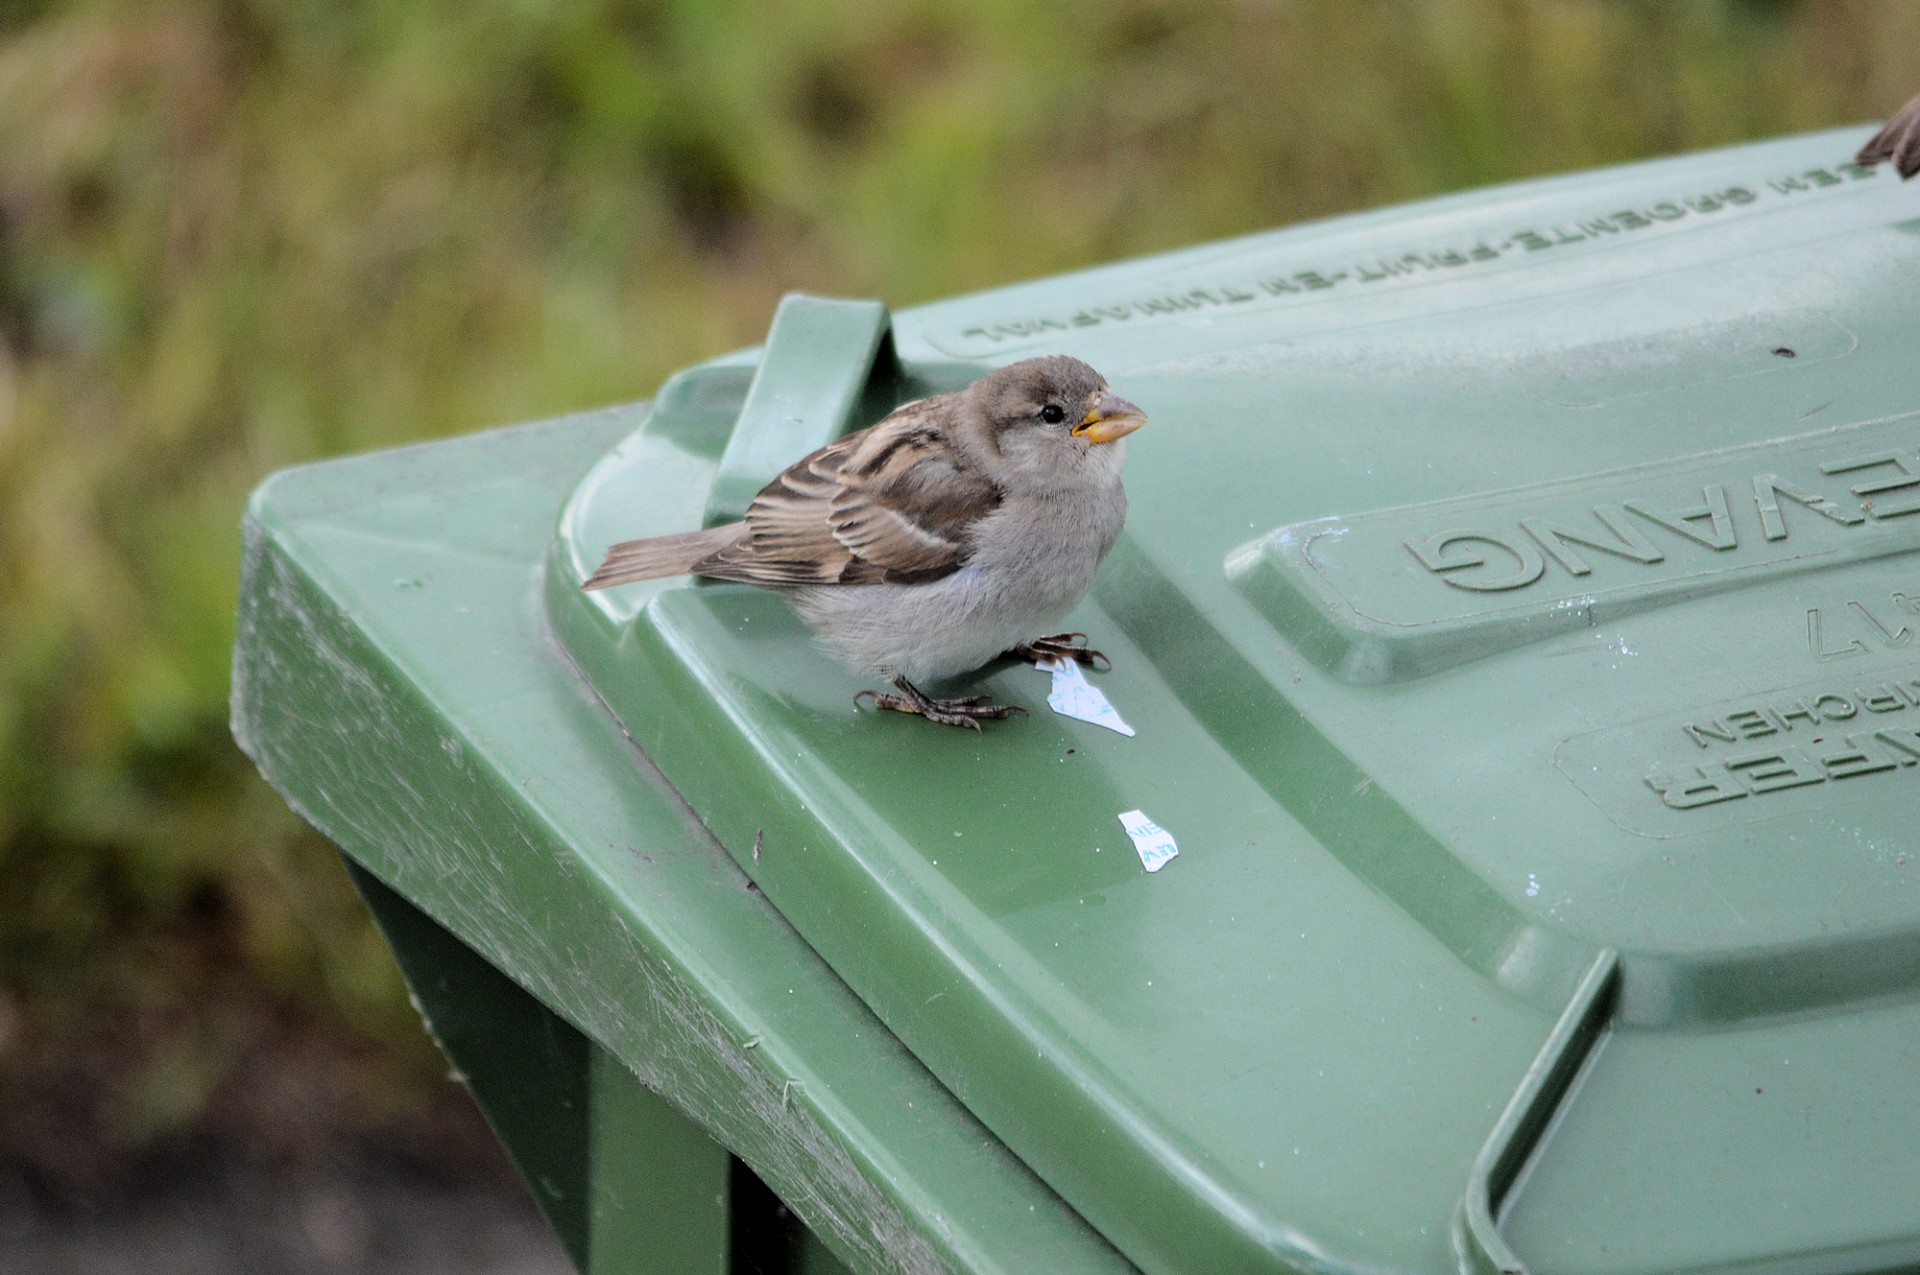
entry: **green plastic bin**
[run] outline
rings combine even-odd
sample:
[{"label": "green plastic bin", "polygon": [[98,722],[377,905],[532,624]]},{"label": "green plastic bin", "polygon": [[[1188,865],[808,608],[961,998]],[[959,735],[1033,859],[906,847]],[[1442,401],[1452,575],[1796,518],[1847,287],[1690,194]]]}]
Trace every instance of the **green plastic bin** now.
[{"label": "green plastic bin", "polygon": [[[889,314],[880,304],[789,297],[762,347],[681,372],[648,404],[284,472],[251,502],[235,671],[235,733],[273,784],[347,855],[428,1016],[582,1269],[1042,1272],[1863,1272],[1920,1266],[1920,318],[1920,188],[1847,162],[1863,133],[1850,129],[1470,193],[1182,251]],[[861,682],[815,650],[777,596],[682,577],[587,594],[578,587],[610,542],[728,519],[786,462],[904,401],[1043,351],[1085,357],[1152,418],[1130,444],[1128,528],[1075,621],[1114,662],[1093,680],[1137,732],[1130,738],[1047,710],[1048,675],[1011,662],[985,671],[979,689],[1033,711],[977,735],[853,707]],[[1179,856],[1149,873],[1118,818],[1138,809],[1176,838]]]}]

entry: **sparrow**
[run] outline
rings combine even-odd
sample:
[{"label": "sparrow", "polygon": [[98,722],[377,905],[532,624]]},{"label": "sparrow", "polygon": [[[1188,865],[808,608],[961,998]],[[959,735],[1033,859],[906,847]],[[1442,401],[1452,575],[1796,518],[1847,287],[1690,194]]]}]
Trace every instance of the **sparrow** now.
[{"label": "sparrow", "polygon": [[999,657],[1105,663],[1081,633],[1052,632],[1085,595],[1125,521],[1124,438],[1146,423],[1142,409],[1114,394],[1098,371],[1074,357],[1049,356],[1008,364],[958,391],[907,403],[870,427],[842,438],[796,461],[758,493],[741,522],[615,544],[582,587],[589,590],[683,573],[777,590],[826,650],[859,672],[885,677],[895,690],[859,692],[877,706],[979,731],[981,722],[1026,710],[988,702],[987,696],[933,699],[918,684],[964,675]]},{"label": "sparrow", "polygon": [[1883,127],[1856,155],[1856,163],[1866,167],[1890,159],[1903,181],[1920,173],[1920,96],[1916,96],[1892,116]]}]

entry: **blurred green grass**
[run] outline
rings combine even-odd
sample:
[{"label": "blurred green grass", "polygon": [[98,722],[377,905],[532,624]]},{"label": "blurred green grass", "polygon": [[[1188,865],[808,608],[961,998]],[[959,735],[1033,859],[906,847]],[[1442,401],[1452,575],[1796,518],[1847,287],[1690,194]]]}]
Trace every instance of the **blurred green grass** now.
[{"label": "blurred green grass", "polygon": [[438,1071],[384,953],[328,851],[260,783],[226,737],[227,675],[242,499],[267,472],[296,462],[644,396],[674,367],[756,340],[786,289],[880,297],[894,305],[1422,194],[1875,118],[1920,87],[1920,4],[1879,2],[1405,0],[1369,5],[1310,0],[788,4],[231,0],[206,4],[0,1],[0,1092],[43,1095],[0,1112],[0,1147],[33,1139],[52,1103],[102,1146],[137,1147],[233,1110],[242,1124],[270,1118],[231,1095],[283,1043],[318,1031],[344,1044],[342,1109],[377,1112],[421,1093]]}]

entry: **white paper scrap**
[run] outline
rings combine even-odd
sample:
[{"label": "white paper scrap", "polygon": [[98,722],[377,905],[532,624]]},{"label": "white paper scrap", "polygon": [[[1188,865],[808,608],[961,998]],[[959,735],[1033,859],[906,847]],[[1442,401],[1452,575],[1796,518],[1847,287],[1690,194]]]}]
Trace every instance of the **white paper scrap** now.
[{"label": "white paper scrap", "polygon": [[1135,735],[1135,730],[1123,720],[1101,691],[1089,682],[1077,660],[1042,661],[1035,666],[1052,675],[1052,686],[1048,698],[1049,705],[1057,713],[1109,729],[1130,737]]},{"label": "white paper scrap", "polygon": [[1156,872],[1179,853],[1174,837],[1138,809],[1120,813],[1118,818],[1134,844],[1145,869],[1150,873]]}]

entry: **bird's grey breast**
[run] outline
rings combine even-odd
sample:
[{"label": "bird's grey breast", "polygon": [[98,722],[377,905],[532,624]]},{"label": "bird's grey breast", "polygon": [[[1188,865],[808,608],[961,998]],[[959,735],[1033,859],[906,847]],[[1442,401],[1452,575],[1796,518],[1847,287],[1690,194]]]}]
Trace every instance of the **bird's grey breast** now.
[{"label": "bird's grey breast", "polygon": [[969,568],[980,576],[991,578],[1016,608],[1048,612],[1073,606],[1085,595],[1103,558],[1117,538],[1125,517],[1125,493],[1116,483],[1057,492],[1046,500],[1011,498],[979,525]]}]

